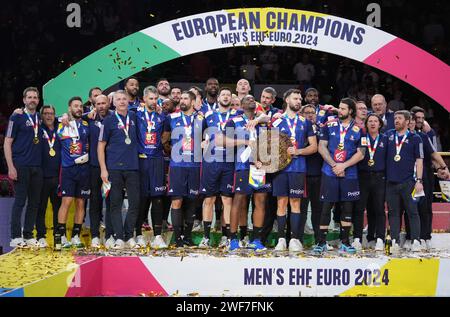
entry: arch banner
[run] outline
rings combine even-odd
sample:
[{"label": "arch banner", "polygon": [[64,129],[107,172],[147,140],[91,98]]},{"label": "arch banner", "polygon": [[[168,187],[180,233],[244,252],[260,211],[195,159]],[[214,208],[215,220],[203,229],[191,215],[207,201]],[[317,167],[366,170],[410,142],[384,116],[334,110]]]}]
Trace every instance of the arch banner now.
[{"label": "arch banner", "polygon": [[242,8],[203,13],[177,19],[156,25],[127,36],[95,52],[44,85],[44,102],[55,106],[58,112],[65,111],[68,98],[77,95],[85,96],[90,88],[97,86],[105,89],[128,77],[148,68],[176,58],[204,51],[234,47],[250,46],[295,47],[326,52],[346,57],[380,69],[410,84],[432,98],[450,112],[450,100],[446,95],[450,78],[449,66],[432,55],[402,39],[378,29],[346,19],[321,13],[283,8]]}]

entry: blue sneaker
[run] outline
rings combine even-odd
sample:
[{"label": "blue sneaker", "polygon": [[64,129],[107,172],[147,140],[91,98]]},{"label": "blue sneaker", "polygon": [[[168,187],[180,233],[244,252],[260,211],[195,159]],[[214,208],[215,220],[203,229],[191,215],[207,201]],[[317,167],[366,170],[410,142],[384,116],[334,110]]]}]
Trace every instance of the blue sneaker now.
[{"label": "blue sneaker", "polygon": [[327,244],[319,245],[318,243],[313,249],[313,253],[318,254],[322,254],[326,252],[327,250]]},{"label": "blue sneaker", "polygon": [[254,240],[248,244],[248,248],[250,248],[256,251],[262,251],[266,250],[266,247],[262,244],[261,240],[257,239]]},{"label": "blue sneaker", "polygon": [[343,242],[340,247],[339,252],[342,253],[354,254],[356,253],[356,249],[353,246],[344,244]]},{"label": "blue sneaker", "polygon": [[229,245],[229,251],[233,251],[240,248],[239,243],[239,239],[232,239]]}]

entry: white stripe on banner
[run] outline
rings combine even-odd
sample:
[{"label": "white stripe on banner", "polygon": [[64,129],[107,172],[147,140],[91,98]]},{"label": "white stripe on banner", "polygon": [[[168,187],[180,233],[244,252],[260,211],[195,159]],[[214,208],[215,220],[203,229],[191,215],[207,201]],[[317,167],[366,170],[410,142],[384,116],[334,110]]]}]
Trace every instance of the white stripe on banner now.
[{"label": "white stripe on banner", "polygon": [[183,56],[203,51],[238,46],[260,45],[269,46],[286,46],[318,50],[344,56],[359,61],[363,61],[370,55],[396,38],[392,35],[378,29],[356,22],[338,17],[313,12],[275,8],[251,8],[249,9],[223,10],[199,14],[181,18],[154,26],[146,29],[141,32],[156,39],[176,51]]}]

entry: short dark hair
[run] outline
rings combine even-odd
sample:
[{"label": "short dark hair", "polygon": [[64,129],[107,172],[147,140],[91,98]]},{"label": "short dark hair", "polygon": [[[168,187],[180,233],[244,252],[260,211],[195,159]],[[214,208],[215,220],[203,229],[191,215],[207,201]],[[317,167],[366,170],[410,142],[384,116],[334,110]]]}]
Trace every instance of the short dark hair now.
[{"label": "short dark hair", "polygon": [[94,90],[99,90],[103,92],[101,88],[97,87],[94,87],[90,89],[89,92],[89,97],[91,97]]},{"label": "short dark hair", "polygon": [[425,114],[426,113],[424,109],[423,108],[418,106],[415,106],[411,108],[410,112],[414,115],[419,112],[421,112]]},{"label": "short dark hair", "polygon": [[203,90],[197,86],[191,86],[189,89],[189,90],[194,89],[200,94],[201,98],[202,98],[204,97],[203,92]]},{"label": "short dark hair", "polygon": [[70,98],[68,104],[68,106],[71,106],[72,102],[77,101],[81,101],[79,102],[83,103],[82,98],[78,96],[77,96]]},{"label": "short dark hair", "polygon": [[56,110],[54,106],[52,105],[43,105],[40,111],[41,115],[44,113],[44,110],[49,109],[51,109],[54,113],[55,114],[56,114]]},{"label": "short dark hair", "polygon": [[219,84],[219,80],[218,79],[214,77],[211,77],[207,79],[205,83],[205,85],[208,81],[213,80],[218,82]]},{"label": "short dark hair", "polygon": [[188,94],[191,101],[196,100],[196,96],[193,92],[186,90],[181,92],[183,93],[181,94]]},{"label": "short dark hair", "polygon": [[124,85],[125,87],[130,80],[135,80],[139,82],[139,81],[136,77],[132,76],[130,78],[129,76],[126,80],[125,78]]},{"label": "short dark hair", "polygon": [[157,86],[158,86],[160,82],[165,81],[167,81],[169,84],[170,86],[170,83],[168,79],[166,78],[161,78],[157,80],[156,85]]},{"label": "short dark hair", "polygon": [[182,88],[178,86],[173,86],[175,87],[171,87],[170,92],[171,95],[172,91],[172,90],[177,89],[178,89],[182,92],[183,92]]},{"label": "short dark hair", "polygon": [[301,91],[299,89],[295,89],[293,88],[288,90],[284,93],[283,98],[284,102],[290,95],[295,94],[300,94],[301,96]]},{"label": "short dark hair", "polygon": [[222,87],[219,91],[219,96],[221,92],[227,90],[225,91],[229,91],[232,95],[233,91],[230,89],[232,88],[226,87]]},{"label": "short dark hair", "polygon": [[272,87],[266,87],[263,89],[263,93],[264,92],[268,93],[272,95],[272,98],[276,98],[277,94],[276,90]]},{"label": "short dark hair", "polygon": [[394,117],[396,115],[403,115],[405,119],[406,120],[410,121],[411,119],[411,113],[409,111],[405,110],[399,110],[394,113]]},{"label": "short dark hair", "polygon": [[310,87],[312,88],[308,88],[305,92],[305,95],[309,93],[310,92],[317,92],[315,93],[319,94],[319,92],[316,88]]},{"label": "short dark hair", "polygon": [[379,131],[383,128],[384,124],[384,122],[380,116],[375,113],[370,113],[367,117],[365,121],[365,127],[367,132],[368,130],[368,121],[370,117],[376,117],[378,120],[380,124]]},{"label": "short dark hair", "polygon": [[351,116],[354,118],[356,115],[356,101],[354,99],[350,98],[344,98],[339,102],[348,105],[349,110],[352,110]]},{"label": "short dark hair", "polygon": [[306,108],[310,108],[314,109],[315,112],[316,108],[313,104],[307,104],[303,106],[301,110],[302,114]]},{"label": "short dark hair", "polygon": [[34,87],[27,87],[23,92],[23,97],[25,98],[28,92],[36,92],[38,96],[39,99],[40,95],[38,88]]}]

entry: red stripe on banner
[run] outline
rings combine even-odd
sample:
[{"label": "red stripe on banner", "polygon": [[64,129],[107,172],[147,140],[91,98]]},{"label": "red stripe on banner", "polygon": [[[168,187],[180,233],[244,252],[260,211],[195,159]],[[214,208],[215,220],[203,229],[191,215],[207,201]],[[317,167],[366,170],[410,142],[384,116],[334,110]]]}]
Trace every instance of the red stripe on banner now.
[{"label": "red stripe on banner", "polygon": [[448,90],[448,84],[450,81],[450,67],[446,64],[432,55],[423,50],[400,38],[396,38],[372,54],[363,61],[366,64],[377,68],[387,72],[412,85],[425,93],[442,105],[446,110],[450,112],[450,99],[447,94]]}]

